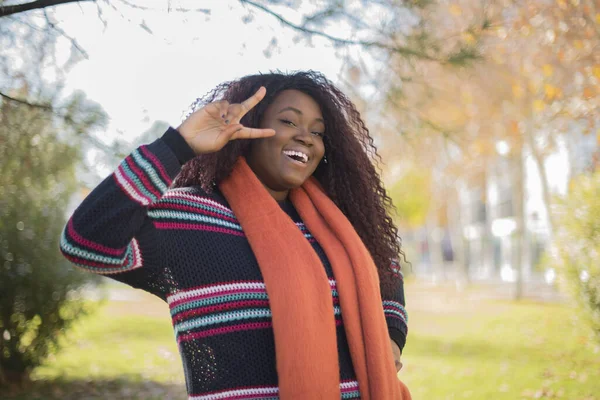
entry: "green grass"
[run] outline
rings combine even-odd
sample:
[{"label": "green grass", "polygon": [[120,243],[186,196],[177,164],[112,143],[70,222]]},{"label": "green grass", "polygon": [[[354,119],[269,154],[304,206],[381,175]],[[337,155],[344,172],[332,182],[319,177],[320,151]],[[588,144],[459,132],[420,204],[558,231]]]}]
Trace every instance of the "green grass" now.
[{"label": "green grass", "polygon": [[[478,300],[476,295],[471,302],[465,300],[454,303],[450,300],[440,312],[436,306],[427,307],[426,302],[419,304],[421,308],[409,310],[409,338],[403,358],[405,367],[399,376],[407,383],[415,399],[503,399],[560,398],[572,400],[583,399],[587,400],[600,399],[600,350],[598,345],[591,342],[591,336],[578,321],[571,308],[565,305],[521,302]],[[409,287],[408,298],[427,298],[425,293],[417,294]],[[420,287],[420,291],[427,291],[426,287]],[[440,297],[434,293],[433,298]]]},{"label": "green grass", "polygon": [[[412,391],[414,400],[558,398],[572,400],[600,400],[600,351],[567,305],[483,300],[474,290],[459,294],[448,288],[435,288],[412,284],[407,286],[407,296],[409,300],[410,334],[403,358],[404,368],[399,375]],[[70,335],[65,349],[34,372],[34,381],[28,390],[18,393],[0,393],[0,398],[13,400],[22,399],[185,399],[183,375],[166,306],[153,298],[146,297],[130,302],[108,302],[94,315],[82,321]]]}]

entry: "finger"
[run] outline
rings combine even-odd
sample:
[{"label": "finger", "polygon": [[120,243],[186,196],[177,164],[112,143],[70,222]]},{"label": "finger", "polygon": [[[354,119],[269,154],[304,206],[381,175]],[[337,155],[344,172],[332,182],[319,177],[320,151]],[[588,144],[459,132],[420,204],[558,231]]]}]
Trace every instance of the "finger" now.
[{"label": "finger", "polygon": [[241,126],[243,127],[236,131],[232,136],[230,140],[243,139],[254,139],[261,138],[270,137],[275,135],[275,130],[271,129],[266,129],[250,128]]},{"label": "finger", "polygon": [[212,117],[216,119],[223,119],[223,115],[225,115],[229,106],[229,102],[222,100],[224,101],[218,101],[210,103],[207,104],[204,108],[207,113]]},{"label": "finger", "polygon": [[254,95],[249,98],[248,99],[241,103],[242,108],[241,106],[242,111],[240,115],[238,116],[240,120],[248,111],[249,111],[254,107],[263,99],[266,94],[266,88],[262,86],[261,86]]},{"label": "finger", "polygon": [[244,125],[238,124],[234,124],[227,126],[219,135],[217,139],[218,140],[223,140],[224,137],[227,141],[234,140],[233,136],[237,133],[236,132],[242,129]]},{"label": "finger", "polygon": [[229,106],[229,102],[225,100],[219,102],[220,104],[219,103],[220,118],[225,121]]}]

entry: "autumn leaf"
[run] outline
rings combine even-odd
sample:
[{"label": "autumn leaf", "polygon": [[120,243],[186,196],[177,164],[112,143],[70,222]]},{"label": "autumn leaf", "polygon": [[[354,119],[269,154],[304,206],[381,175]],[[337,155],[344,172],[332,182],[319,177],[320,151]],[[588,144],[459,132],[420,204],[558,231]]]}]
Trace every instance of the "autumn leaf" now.
[{"label": "autumn leaf", "polygon": [[589,86],[586,86],[583,91],[583,97],[587,100],[592,98],[595,97],[595,92],[593,88]]},{"label": "autumn leaf", "polygon": [[510,131],[511,135],[518,135],[520,132],[518,121],[510,121],[509,128],[510,126]]},{"label": "autumn leaf", "polygon": [[553,75],[553,69],[552,65],[548,64],[545,64],[542,69],[543,69],[543,72],[546,77],[549,77]]},{"label": "autumn leaf", "polygon": [[513,83],[512,90],[514,97],[518,99],[523,97],[525,93],[524,89],[519,85]]},{"label": "autumn leaf", "polygon": [[533,107],[536,112],[540,112],[544,110],[546,105],[544,101],[540,99],[538,99],[533,102]]},{"label": "autumn leaf", "polygon": [[462,10],[460,6],[456,4],[452,4],[450,7],[450,11],[452,15],[456,16],[460,16],[462,14]]},{"label": "autumn leaf", "polygon": [[592,67],[592,73],[596,78],[600,79],[600,65],[594,65],[596,66]]},{"label": "autumn leaf", "polygon": [[544,91],[546,96],[546,100],[551,101],[557,97],[558,93],[558,89],[552,85],[548,84],[545,84],[544,87]]},{"label": "autumn leaf", "polygon": [[476,39],[474,35],[470,32],[464,32],[462,35],[464,42],[468,45],[473,45],[476,43]]}]

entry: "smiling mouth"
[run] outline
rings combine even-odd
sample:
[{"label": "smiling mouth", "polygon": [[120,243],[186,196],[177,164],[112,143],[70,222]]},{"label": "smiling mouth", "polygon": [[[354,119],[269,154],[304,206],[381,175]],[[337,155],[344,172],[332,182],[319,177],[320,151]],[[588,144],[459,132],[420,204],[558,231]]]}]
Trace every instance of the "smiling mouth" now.
[{"label": "smiling mouth", "polygon": [[307,154],[297,151],[286,150],[282,152],[289,158],[298,163],[305,164],[307,163],[309,159]]}]

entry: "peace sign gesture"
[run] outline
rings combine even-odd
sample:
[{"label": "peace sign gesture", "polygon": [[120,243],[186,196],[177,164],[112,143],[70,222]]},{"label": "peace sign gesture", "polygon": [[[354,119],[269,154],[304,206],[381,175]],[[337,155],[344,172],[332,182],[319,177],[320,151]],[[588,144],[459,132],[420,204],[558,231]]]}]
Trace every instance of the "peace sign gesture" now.
[{"label": "peace sign gesture", "polygon": [[229,104],[226,100],[210,103],[190,115],[177,129],[188,144],[197,155],[215,152],[223,148],[229,141],[239,139],[251,139],[269,137],[275,135],[275,131],[271,129],[261,129],[245,127],[239,123],[242,117],[246,114],[263,99],[267,90],[262,86],[255,94],[240,104]]}]

